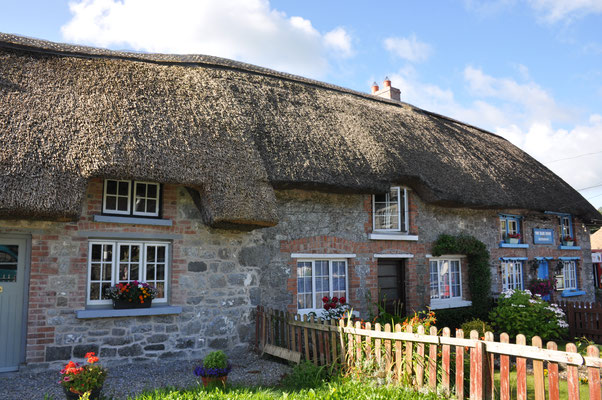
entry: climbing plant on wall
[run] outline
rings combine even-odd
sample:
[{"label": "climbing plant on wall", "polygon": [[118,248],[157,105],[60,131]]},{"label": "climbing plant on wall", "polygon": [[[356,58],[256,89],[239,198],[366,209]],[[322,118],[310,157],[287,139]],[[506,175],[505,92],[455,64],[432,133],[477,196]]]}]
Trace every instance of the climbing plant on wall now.
[{"label": "climbing plant on wall", "polygon": [[491,305],[491,272],[489,264],[490,255],[485,244],[474,237],[469,235],[460,235],[456,236],[443,234],[438,237],[433,246],[432,252],[433,256],[440,256],[446,254],[459,254],[466,255],[468,263],[468,284],[472,302],[472,306],[475,316],[486,317]]}]

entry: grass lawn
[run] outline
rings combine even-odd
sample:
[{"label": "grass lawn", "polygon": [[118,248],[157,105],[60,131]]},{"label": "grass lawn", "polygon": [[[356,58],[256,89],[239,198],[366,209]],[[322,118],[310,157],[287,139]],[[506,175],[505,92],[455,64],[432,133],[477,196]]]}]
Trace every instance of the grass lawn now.
[{"label": "grass lawn", "polygon": [[261,400],[285,399],[289,400],[304,399],[320,399],[335,400],[352,399],[356,400],[363,399],[377,399],[387,400],[391,399],[416,400],[436,400],[442,398],[433,393],[419,393],[412,390],[397,386],[374,386],[368,383],[362,383],[346,379],[340,379],[333,382],[328,382],[311,389],[265,388],[232,387],[220,388],[202,388],[187,390],[164,389],[139,395],[135,400],[191,400],[195,399],[230,400],[244,400],[248,399]]},{"label": "grass lawn", "polygon": [[[527,387],[528,399],[535,399],[534,388],[534,375],[527,375]],[[511,398],[516,398],[516,371],[510,371],[510,382]],[[566,381],[561,379],[559,382],[560,399],[567,399],[568,397],[567,387],[568,385]],[[580,383],[580,399],[589,399],[588,383]],[[500,374],[498,371],[495,375],[495,384],[498,396],[499,396],[500,379]],[[546,376],[544,380],[546,393],[548,389],[548,377]]]}]

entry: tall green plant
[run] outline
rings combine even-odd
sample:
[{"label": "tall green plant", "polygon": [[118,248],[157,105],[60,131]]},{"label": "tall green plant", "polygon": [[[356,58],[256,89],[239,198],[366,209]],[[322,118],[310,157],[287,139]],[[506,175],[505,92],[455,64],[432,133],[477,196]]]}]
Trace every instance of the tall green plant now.
[{"label": "tall green plant", "polygon": [[474,237],[469,235],[460,235],[456,236],[445,234],[441,234],[433,245],[432,254],[435,256],[440,256],[446,254],[462,254],[467,256],[468,266],[468,284],[472,302],[472,308],[475,316],[481,318],[486,318],[491,305],[491,274],[489,262],[490,255],[485,244]]}]

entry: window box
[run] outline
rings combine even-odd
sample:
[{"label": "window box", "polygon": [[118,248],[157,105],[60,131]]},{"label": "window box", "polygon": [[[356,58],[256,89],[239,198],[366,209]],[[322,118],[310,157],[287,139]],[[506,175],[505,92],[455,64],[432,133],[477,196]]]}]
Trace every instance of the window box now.
[{"label": "window box", "polygon": [[161,306],[154,306],[150,308],[132,309],[93,308],[82,310],[76,310],[76,318],[81,319],[112,318],[127,317],[154,316],[155,315],[169,315],[180,314],[182,311],[182,307],[178,306],[171,306],[163,305]]},{"label": "window box", "polygon": [[574,241],[563,241],[562,244],[563,246],[572,247],[574,245]]},{"label": "window box", "polygon": [[506,238],[506,243],[511,244],[518,244],[519,242],[519,238]]}]

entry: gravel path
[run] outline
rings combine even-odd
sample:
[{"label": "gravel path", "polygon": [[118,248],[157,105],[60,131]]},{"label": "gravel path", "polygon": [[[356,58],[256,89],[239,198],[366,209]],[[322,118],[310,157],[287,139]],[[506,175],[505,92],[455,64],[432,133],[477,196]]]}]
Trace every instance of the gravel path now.
[{"label": "gravel path", "polygon": [[[196,378],[192,371],[196,363],[187,361],[173,362],[169,361],[158,364],[130,364],[109,367],[109,374],[103,389],[103,394],[109,398],[122,399],[138,394],[146,390],[169,386],[181,388],[191,387],[197,384]],[[0,400],[31,400],[44,399],[45,394],[53,396],[55,400],[65,399],[62,389],[58,383],[58,371],[53,370],[40,372],[24,372],[0,374]],[[290,367],[281,363],[259,358],[255,355],[251,355],[242,365],[233,364],[233,368],[228,377],[228,383],[240,385],[256,385],[271,386],[277,384],[285,374],[290,371]]]}]

